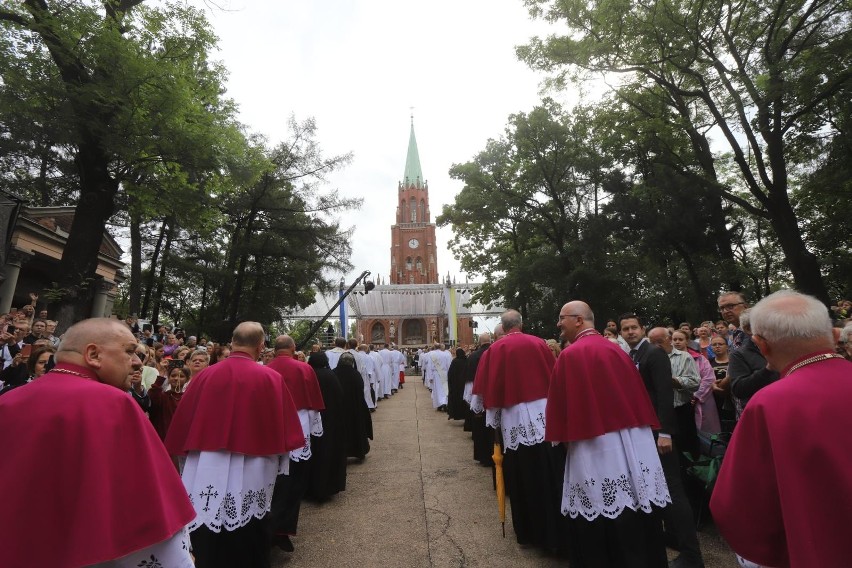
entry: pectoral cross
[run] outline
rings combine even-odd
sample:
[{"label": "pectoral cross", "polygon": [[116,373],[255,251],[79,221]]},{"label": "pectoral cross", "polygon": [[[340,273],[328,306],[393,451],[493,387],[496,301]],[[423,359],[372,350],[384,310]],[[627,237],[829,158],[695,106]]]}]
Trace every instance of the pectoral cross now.
[{"label": "pectoral cross", "polygon": [[209,511],[209,501],[211,497],[218,497],[218,492],[213,491],[213,485],[208,485],[206,489],[208,489],[206,493],[203,492],[198,495],[202,497],[206,497],[206,501],[205,506],[202,510],[206,512]]}]

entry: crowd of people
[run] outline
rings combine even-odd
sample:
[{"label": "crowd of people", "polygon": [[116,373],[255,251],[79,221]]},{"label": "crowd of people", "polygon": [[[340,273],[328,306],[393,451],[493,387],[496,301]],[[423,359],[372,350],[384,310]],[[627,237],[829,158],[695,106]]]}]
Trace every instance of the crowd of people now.
[{"label": "crowd of people", "polygon": [[[269,348],[261,325],[250,321],[238,325],[229,344],[217,345],[163,327],[155,334],[137,328],[134,319],[88,319],[69,327],[56,348],[43,333],[29,334],[28,310],[15,311],[4,319],[16,328],[5,330],[3,350],[7,357],[0,409],[0,445],[7,457],[0,466],[0,479],[9,483],[23,475],[41,495],[29,505],[11,498],[0,515],[0,534],[9,537],[24,526],[34,531],[40,511],[57,510],[48,524],[48,533],[65,531],[52,548],[33,549],[31,539],[21,538],[0,549],[1,566],[215,566],[269,566],[272,546],[292,553],[302,499],[324,503],[346,488],[346,468],[367,458],[373,436],[371,412],[404,387],[405,358],[390,344],[379,350],[340,338],[325,352],[316,344],[308,354],[297,351],[293,338],[281,334]],[[138,517],[121,530],[98,533],[129,511],[139,511]],[[135,500],[124,495],[129,471]],[[37,415],[39,424],[34,427],[24,417]],[[106,542],[93,542],[92,536],[107,534]],[[23,357],[24,346],[32,346],[32,353]],[[117,499],[93,508],[91,504]]]},{"label": "crowd of people", "polygon": [[[412,355],[437,410],[464,422],[473,439],[473,459],[489,467],[498,442],[516,540],[568,559],[572,567],[703,567],[687,483],[685,458],[701,454],[700,436],[734,432],[710,501],[715,522],[744,566],[843,566],[846,558],[843,535],[852,511],[852,460],[833,436],[852,427],[846,403],[852,393],[852,331],[848,303],[840,302],[832,320],[824,305],[809,296],[782,290],[750,307],[740,292],[719,295],[720,322],[651,327],[638,314],[626,313],[597,331],[592,308],[579,300],[565,304],[558,315],[559,342],[524,334],[520,312],[507,310],[495,332],[482,334],[476,347],[451,352],[440,344]],[[373,346],[337,337],[334,347],[299,352],[292,337],[281,335],[269,346],[260,323],[239,323],[229,343],[218,345],[165,328],[139,330],[134,320],[92,319],[73,324],[58,341],[44,313],[36,314],[37,295],[30,305],[3,316],[0,416],[0,484],[9,488],[0,517],[0,566],[269,566],[272,546],[292,553],[302,499],[324,503],[346,488],[346,468],[366,458],[373,438],[371,412],[404,387],[408,356],[394,345]],[[39,546],[24,536],[36,531],[51,535],[51,546]],[[669,563],[665,546],[676,548],[680,555]]]},{"label": "crowd of people", "polygon": [[[481,334],[477,349],[457,349],[454,358],[439,344],[419,354],[426,386],[431,390],[434,408],[466,423],[463,430],[471,432],[474,460],[491,467],[494,440],[500,443],[516,541],[571,559],[571,566],[644,566],[699,567],[705,565],[697,536],[693,504],[708,497],[686,472],[689,465],[709,449],[700,443],[721,433],[735,433],[713,497],[712,510],[721,531],[735,549],[741,566],[842,566],[842,542],[833,523],[846,524],[852,503],[847,474],[849,460],[839,448],[822,449],[831,442],[812,444],[792,431],[796,424],[784,423],[782,410],[766,408],[760,401],[779,399],[779,406],[797,404],[794,397],[781,394],[793,381],[779,381],[805,364],[839,375],[834,398],[825,388],[809,390],[803,379],[797,379],[801,419],[833,431],[847,419],[837,396],[852,391],[852,329],[847,301],[830,312],[815,299],[786,290],[767,297],[752,310],[741,292],[722,293],[717,300],[722,320],[677,326],[651,326],[636,314],[624,314],[596,332],[593,310],[582,302],[566,303],[559,315],[560,341],[545,341],[522,333],[521,315],[512,309],[504,314],[494,334]],[[814,469],[830,468],[834,484],[815,493],[837,491],[846,508],[838,514],[827,498],[824,506],[806,505],[807,496],[790,500],[783,491],[810,493],[804,486],[817,482],[793,463],[810,455],[818,462]],[[818,514],[822,535],[810,528],[803,537],[790,532]],[[789,438],[778,441],[766,427],[765,411]],[[761,514],[737,515],[737,499],[753,504]],[[773,470],[772,448],[787,455],[781,470]],[[754,447],[753,428],[760,428],[766,445]],[[680,552],[674,560],[667,562],[666,545]],[[738,477],[743,469],[752,476],[747,484]]]}]

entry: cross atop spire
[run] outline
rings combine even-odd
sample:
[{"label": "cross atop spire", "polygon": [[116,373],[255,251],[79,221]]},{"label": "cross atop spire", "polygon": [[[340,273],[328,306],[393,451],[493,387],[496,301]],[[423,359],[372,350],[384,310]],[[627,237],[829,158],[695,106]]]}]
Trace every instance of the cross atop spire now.
[{"label": "cross atop spire", "polygon": [[425,188],[425,183],[423,179],[414,129],[413,120],[413,107],[411,107],[411,120],[410,135],[407,156],[403,181],[403,186],[406,187],[414,186],[418,188]]}]

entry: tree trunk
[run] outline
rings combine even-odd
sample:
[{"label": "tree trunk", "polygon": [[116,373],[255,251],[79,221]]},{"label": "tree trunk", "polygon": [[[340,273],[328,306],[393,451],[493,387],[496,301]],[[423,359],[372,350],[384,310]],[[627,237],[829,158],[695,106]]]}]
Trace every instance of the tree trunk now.
[{"label": "tree trunk", "polygon": [[807,250],[794,212],[785,192],[775,192],[783,197],[777,199],[772,195],[770,211],[771,215],[770,222],[775,232],[786,259],[786,263],[791,271],[797,291],[814,296],[828,306],[830,302],[828,291],[822,278],[819,261],[814,254]]},{"label": "tree trunk", "polygon": [[115,196],[118,190],[118,182],[111,177],[108,169],[109,159],[93,141],[80,146],[76,161],[81,183],[80,187],[81,193],[58,270],[61,293],[56,309],[59,334],[78,321],[90,317],[92,302],[97,282],[96,274],[99,252],[108,220],[113,214]]},{"label": "tree trunk", "polygon": [[170,251],[171,244],[174,234],[174,220],[172,216],[167,220],[169,227],[166,236],[165,244],[163,248],[159,274],[156,285],[156,290],[154,294],[153,300],[152,319],[151,317],[152,324],[156,327],[158,323],[166,267]]},{"label": "tree trunk", "polygon": [[130,215],[130,244],[131,260],[130,273],[129,296],[129,314],[140,314],[141,296],[141,227],[141,218],[137,215]]},{"label": "tree trunk", "polygon": [[161,225],[161,229],[153,252],[149,264],[149,272],[146,279],[145,288],[141,311],[141,317],[146,318],[149,312],[150,303],[155,281],[155,272],[167,229],[167,219]]}]

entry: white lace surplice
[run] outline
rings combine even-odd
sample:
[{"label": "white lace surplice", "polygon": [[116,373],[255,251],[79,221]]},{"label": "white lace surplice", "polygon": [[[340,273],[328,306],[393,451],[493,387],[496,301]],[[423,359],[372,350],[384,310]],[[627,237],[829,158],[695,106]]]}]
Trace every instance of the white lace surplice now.
[{"label": "white lace surplice", "polygon": [[168,539],[134,552],[118,559],[90,566],[89,568],[134,568],[145,567],[194,568],[194,563],[189,552],[189,535],[186,526],[177,533]]},{"label": "white lace surplice", "polygon": [[305,441],[305,445],[301,448],[290,452],[290,459],[293,461],[304,461],[309,459],[312,455],[310,436],[322,437],[323,433],[323,428],[321,415],[319,411],[306,409],[299,409],[298,413]]},{"label": "white lace surplice", "polygon": [[193,451],[187,456],[182,475],[183,482],[197,515],[196,519],[187,527],[191,531],[204,524],[214,532],[220,532],[223,528],[228,531],[244,526],[253,518],[261,518],[270,510],[272,494],[277,474],[288,472],[289,464],[288,454],[267,456],[249,456],[225,451],[207,452]]},{"label": "white lace surplice", "polygon": [[472,411],[477,414],[483,413],[484,409],[481,396],[476,394],[471,394],[469,403]]},{"label": "white lace surplice", "polygon": [[463,400],[469,404],[471,403],[472,396],[473,380],[465,383],[463,394]]},{"label": "white lace surplice", "polygon": [[505,408],[486,408],[486,425],[495,429],[500,428],[502,432],[504,450],[516,450],[519,445],[531,446],[544,442],[546,397],[529,402],[524,402]]},{"label": "white lace surplice", "polygon": [[650,513],[653,505],[664,507],[671,500],[651,430],[648,426],[619,430],[592,439],[569,443],[563,484],[562,513],[576,519],[579,514],[589,521],[601,515],[612,520],[620,515],[625,508]]}]

